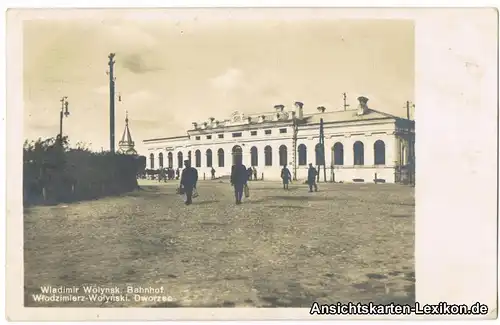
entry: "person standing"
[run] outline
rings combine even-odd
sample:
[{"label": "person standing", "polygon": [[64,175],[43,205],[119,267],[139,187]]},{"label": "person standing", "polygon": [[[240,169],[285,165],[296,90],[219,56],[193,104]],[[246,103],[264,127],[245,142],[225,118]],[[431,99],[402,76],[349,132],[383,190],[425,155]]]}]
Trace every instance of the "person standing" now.
[{"label": "person standing", "polygon": [[308,178],[309,192],[313,192],[313,186],[316,193],[318,190],[316,181],[316,177],[318,174],[317,170],[313,167],[312,163],[309,164],[308,174]]},{"label": "person standing", "polygon": [[215,172],[216,172],[214,168],[212,166],[211,171],[211,179],[214,180],[215,178]]},{"label": "person standing", "polygon": [[230,180],[231,184],[234,188],[235,197],[235,201],[237,205],[241,204],[244,188],[247,184],[248,178],[248,173],[246,167],[242,163],[241,159],[236,159],[235,164],[232,166]]},{"label": "person standing", "polygon": [[252,181],[252,177],[253,173],[252,167],[248,167],[247,172],[247,176],[249,181]]},{"label": "person standing", "polygon": [[180,179],[179,178],[180,173],[180,169],[178,167],[176,170],[176,180]]},{"label": "person standing", "polygon": [[283,183],[283,189],[288,190],[289,188],[288,186],[290,181],[291,181],[292,176],[289,170],[286,165],[284,165],[281,171],[281,176]]},{"label": "person standing", "polygon": [[180,187],[183,188],[186,196],[185,204],[189,206],[192,202],[193,190],[196,189],[196,185],[198,180],[198,173],[196,169],[192,167],[189,160],[185,160],[184,163],[185,167],[182,171],[180,182]]},{"label": "person standing", "polygon": [[253,170],[254,181],[258,180],[257,179],[257,171],[254,165]]}]

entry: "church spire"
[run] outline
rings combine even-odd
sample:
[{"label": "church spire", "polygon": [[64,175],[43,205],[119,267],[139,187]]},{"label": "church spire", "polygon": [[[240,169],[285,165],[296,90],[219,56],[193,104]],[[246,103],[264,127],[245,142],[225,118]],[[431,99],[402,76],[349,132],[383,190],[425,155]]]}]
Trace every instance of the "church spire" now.
[{"label": "church spire", "polygon": [[134,149],[134,145],[135,145],[130,132],[129,125],[128,110],[126,113],[125,124],[125,128],[120,142],[119,143],[119,150],[121,153],[130,154],[137,154],[136,150]]}]

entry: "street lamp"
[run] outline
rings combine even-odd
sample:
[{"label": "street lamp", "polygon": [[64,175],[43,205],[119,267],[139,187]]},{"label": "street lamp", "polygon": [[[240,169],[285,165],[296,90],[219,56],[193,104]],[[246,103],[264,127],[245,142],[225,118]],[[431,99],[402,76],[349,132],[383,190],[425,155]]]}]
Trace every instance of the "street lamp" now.
[{"label": "street lamp", "polygon": [[60,123],[59,140],[61,145],[62,147],[63,141],[63,117],[68,117],[70,114],[68,109],[68,105],[67,96],[63,96],[65,97],[62,97],[60,101],[61,101],[60,121]]}]

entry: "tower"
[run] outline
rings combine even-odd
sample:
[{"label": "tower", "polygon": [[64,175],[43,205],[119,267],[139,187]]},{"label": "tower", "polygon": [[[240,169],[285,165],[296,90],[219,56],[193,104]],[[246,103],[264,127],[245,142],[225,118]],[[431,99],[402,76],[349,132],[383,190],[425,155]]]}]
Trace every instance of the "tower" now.
[{"label": "tower", "polygon": [[120,142],[119,143],[119,152],[123,154],[133,155],[137,155],[137,153],[134,147],[134,142],[132,139],[128,124],[129,122],[128,115],[128,111],[126,114],[125,124],[125,128]]}]

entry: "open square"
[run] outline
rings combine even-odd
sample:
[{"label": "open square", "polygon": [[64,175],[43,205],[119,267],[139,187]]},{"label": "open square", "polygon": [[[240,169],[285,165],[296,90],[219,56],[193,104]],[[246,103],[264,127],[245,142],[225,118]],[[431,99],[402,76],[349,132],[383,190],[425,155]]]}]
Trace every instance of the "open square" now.
[{"label": "open square", "polygon": [[[178,182],[158,183],[150,182],[140,190],[120,196],[55,206],[26,208],[24,218],[25,306],[104,307],[185,307],[310,307],[313,302],[326,303],[344,302],[413,303],[415,298],[414,255],[414,187],[389,184],[342,184],[320,183],[318,193],[309,193],[306,185],[292,183],[289,191],[282,190],[280,182],[250,182],[250,197],[239,206],[235,205],[232,189],[228,181],[199,181],[198,187],[199,195],[191,206],[185,206],[181,196],[174,193]],[[39,294],[42,286],[83,286],[89,284],[106,287],[142,286],[163,287],[171,302],[151,303],[133,300],[125,302],[34,302],[33,295]]]}]

